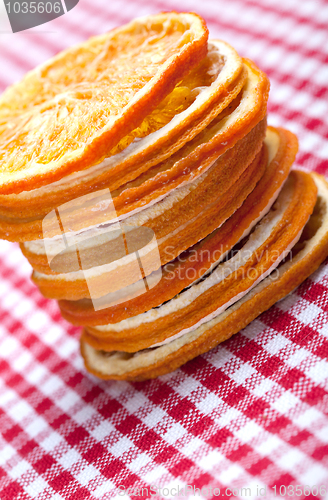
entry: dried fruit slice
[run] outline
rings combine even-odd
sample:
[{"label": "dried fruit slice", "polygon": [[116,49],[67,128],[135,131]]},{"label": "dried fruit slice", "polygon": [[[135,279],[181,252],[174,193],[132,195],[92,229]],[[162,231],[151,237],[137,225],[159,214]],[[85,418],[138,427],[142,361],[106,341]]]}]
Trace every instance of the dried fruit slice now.
[{"label": "dried fruit slice", "polygon": [[208,32],[204,21],[196,14],[178,13],[171,12],[137,19],[104,35],[92,38],[84,43],[63,52],[25,76],[21,82],[10,87],[0,99],[0,193],[7,194],[33,189],[59,179],[71,172],[87,168],[107,157],[120,140],[139,125],[143,120],[191,69],[206,55]]},{"label": "dried fruit slice", "polygon": [[[262,120],[250,133],[224,154],[205,172],[193,182],[172,191],[166,198],[127,218],[122,220],[123,224],[137,227],[145,225],[151,228],[156,234],[156,238],[164,238],[189,220],[198,215],[205,206],[225,195],[223,199],[224,205],[228,205],[232,195],[235,199],[233,188],[229,197],[227,194],[253,160],[262,147],[262,141],[265,131],[265,120]],[[51,242],[39,240],[23,243],[21,247],[22,251],[36,271],[47,274],[57,274],[49,268],[48,260],[49,254],[56,252],[58,238],[52,238]],[[82,214],[84,209],[83,205],[78,204],[78,208],[67,213],[64,225],[72,231],[85,224]],[[107,254],[111,252],[110,246],[104,241],[103,232],[99,226],[102,236],[102,244],[96,238],[98,227],[91,226],[89,230],[93,232],[94,244],[98,249],[99,260],[103,261],[101,254]],[[69,267],[69,251],[63,255]],[[51,237],[53,228],[47,224],[47,232]],[[87,219],[89,216],[89,212],[94,206],[87,206]],[[71,272],[72,268],[67,267],[63,272]],[[236,206],[236,199],[231,203]],[[109,213],[105,222],[111,217]],[[247,196],[243,191],[243,199]],[[52,241],[55,245],[52,251]],[[163,264],[168,260],[163,258]],[[44,244],[47,243],[47,252]],[[245,187],[243,182],[240,187]],[[230,211],[234,208],[229,206]],[[65,265],[63,260],[63,270]]]},{"label": "dried fruit slice", "polygon": [[142,380],[156,377],[174,370],[191,359],[209,350],[241,330],[260,314],[289,293],[313,272],[315,271],[328,254],[328,183],[324,178],[316,174],[310,174],[315,182],[318,189],[318,196],[314,211],[304,229],[300,240],[291,253],[291,258],[282,263],[273,274],[268,276],[242,298],[225,311],[210,321],[189,332],[165,345],[133,354],[118,351],[110,353],[100,350],[96,350],[84,341],[83,336],[81,342],[81,349],[87,369],[100,378],[109,379]]},{"label": "dried fruit slice", "polygon": [[99,349],[133,352],[172,340],[208,321],[226,309],[244,295],[276,267],[296,243],[315,205],[317,193],[316,185],[309,174],[293,170],[271,211],[261,220],[245,243],[241,243],[241,248],[233,249],[231,258],[217,267],[199,283],[194,284],[188,289],[159,307],[117,323],[87,328],[90,334],[86,339]]},{"label": "dried fruit slice", "polygon": [[[62,316],[73,324],[94,326],[109,323],[115,323],[144,312],[169,300],[198,279],[241,239],[247,235],[258,221],[268,212],[276,199],[286,179],[296,155],[297,149],[297,138],[287,130],[268,127],[265,143],[268,148],[268,163],[265,173],[255,188],[242,205],[222,226],[207,237],[184,253],[182,260],[178,258],[164,267],[161,281],[154,287],[142,295],[117,305],[96,311],[91,300],[70,301],[64,300],[59,302]],[[31,263],[35,269],[36,258]],[[233,197],[236,201],[237,192]]]},{"label": "dried fruit slice", "polygon": [[159,105],[155,110],[146,117],[140,126],[119,142],[120,148],[127,145],[134,137],[139,138],[120,154],[116,154],[102,163],[89,169],[66,176],[62,180],[40,188],[14,195],[0,195],[0,215],[13,218],[22,216],[22,206],[25,218],[45,215],[53,209],[69,200],[86,194],[103,186],[107,187],[106,183],[113,175],[116,169],[120,175],[116,176],[123,185],[124,176],[128,172],[130,178],[136,177],[135,171],[140,172],[140,167],[145,171],[154,165],[162,162],[194,137],[210,123],[240,92],[248,75],[241,59],[233,48],[221,41],[212,41],[208,46],[208,54]]},{"label": "dried fruit slice", "polygon": [[[244,63],[248,73],[248,77],[240,96],[221,114],[215,119],[200,133],[172,156],[143,175],[117,192],[112,193],[117,214],[121,216],[142,210],[148,205],[156,202],[165,197],[174,188],[193,181],[210,167],[217,158],[233,147],[259,124],[265,115],[269,88],[269,83],[266,75],[257,68],[252,62],[247,60]],[[42,239],[42,218],[33,218],[24,220],[17,218],[0,217],[0,237],[13,241],[27,241]],[[91,221],[85,227],[106,221],[108,221],[108,216],[99,211],[97,215],[97,222],[93,211]]]},{"label": "dried fruit slice", "polygon": [[[172,193],[172,200],[168,199],[159,207],[150,207],[147,214],[142,212],[124,221],[130,226],[142,225],[151,229],[156,236],[161,265],[171,260],[221,225],[240,205],[247,196],[254,188],[256,183],[264,172],[266,160],[259,155],[252,161],[254,156],[262,145],[262,136],[255,133],[252,140],[243,139],[235,154],[230,150],[230,157],[222,158],[226,165],[225,175],[219,178],[217,172],[221,165],[215,165],[186,190],[181,188]],[[86,281],[85,270],[72,272],[66,274],[48,275],[34,272],[32,278],[44,295],[50,298],[77,300],[83,298],[90,297],[90,280],[97,283],[97,290],[92,292],[92,298],[98,298],[109,292],[117,290],[126,285],[125,261],[118,261],[113,270],[113,262],[96,267],[87,272],[90,278]],[[115,239],[98,250],[103,253],[105,258],[112,253],[108,248],[115,244]],[[95,238],[94,243],[96,248],[99,240]],[[233,183],[236,173],[238,179]],[[265,121],[261,125],[265,130]],[[134,282],[131,276],[130,284]]]}]

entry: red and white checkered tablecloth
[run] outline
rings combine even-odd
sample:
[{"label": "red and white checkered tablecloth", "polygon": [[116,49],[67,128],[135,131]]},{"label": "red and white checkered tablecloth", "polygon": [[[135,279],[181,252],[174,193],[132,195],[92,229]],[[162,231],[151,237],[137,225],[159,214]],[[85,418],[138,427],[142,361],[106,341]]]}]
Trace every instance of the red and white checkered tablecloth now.
[{"label": "red and white checkered tablecloth", "polygon": [[[298,289],[228,341],[169,375],[144,383],[102,382],[86,373],[79,352],[79,330],[61,319],[56,303],[44,299],[29,279],[30,268],[15,244],[0,241],[0,500],[29,499],[73,500],[120,498],[186,498],[201,493],[203,498],[273,498],[277,497],[292,498],[328,498],[328,426],[328,261]],[[47,24],[25,32],[12,34],[4,17],[0,19],[0,90],[21,77],[25,72],[67,46],[126,22],[137,16],[167,10],[196,11],[206,19],[212,37],[228,40],[243,56],[251,58],[269,75],[272,84],[269,105],[269,123],[288,127],[298,135],[301,145],[296,165],[328,174],[328,2],[320,0],[182,0],[177,4],[174,0],[82,0],[67,14]]]}]

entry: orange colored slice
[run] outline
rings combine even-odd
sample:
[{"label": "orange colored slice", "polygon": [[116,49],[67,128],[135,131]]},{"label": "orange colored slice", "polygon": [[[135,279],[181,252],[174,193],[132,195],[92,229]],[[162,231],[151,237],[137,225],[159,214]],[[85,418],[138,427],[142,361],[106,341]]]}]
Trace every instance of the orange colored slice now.
[{"label": "orange colored slice", "polygon": [[139,18],[126,25],[101,36],[94,37],[75,47],[68,49],[26,75],[23,80],[7,89],[0,99],[0,193],[7,194],[33,189],[57,180],[70,173],[87,168],[107,157],[120,140],[141,124],[143,120],[174,88],[177,83],[206,55],[208,33],[204,20],[195,14],[171,12]]},{"label": "orange colored slice", "polygon": [[178,336],[213,318],[243,296],[277,266],[299,239],[302,231],[315,205],[317,194],[316,185],[309,174],[298,171],[292,171],[273,208],[257,225],[245,243],[241,242],[241,248],[233,249],[233,257],[222,263],[199,283],[195,283],[187,290],[161,306],[118,323],[87,328],[94,343],[99,348],[110,351],[112,350],[135,351],[165,342]]},{"label": "orange colored slice", "polygon": [[[261,149],[267,121],[263,120],[244,138],[219,158],[198,180],[171,191],[169,195],[159,203],[149,206],[142,211],[120,221],[124,225],[138,227],[144,225],[152,229],[158,239],[163,239],[163,247],[168,244],[167,239],[171,233],[204,210],[207,205],[222,198],[220,207],[226,206],[230,214],[236,205],[237,186],[236,182],[254,159],[256,155]],[[106,191],[103,197],[96,197],[91,205],[75,203],[71,211],[64,208],[72,206],[72,202],[59,207],[61,222],[67,233],[79,230],[86,224],[87,229],[83,233],[93,232],[93,246],[97,248],[97,253],[101,262],[106,260],[102,257],[109,256],[112,252],[115,239],[111,238],[107,243],[103,235],[99,241],[96,234],[101,230],[101,226],[90,226],[91,222],[88,218],[92,209],[99,205],[99,201],[106,197]],[[22,252],[28,259],[35,271],[46,274],[57,274],[71,272],[77,270],[70,267],[70,250],[62,254],[62,259],[61,271],[49,268],[49,255],[57,254],[56,245],[58,237],[49,241],[44,231],[44,240],[27,241],[21,245]],[[46,231],[51,236],[56,226],[52,218],[46,226]],[[243,200],[246,196],[244,189],[246,181],[241,179],[239,188],[242,192]],[[105,211],[104,223],[111,217],[111,207]],[[162,265],[167,261],[167,257],[163,254]],[[85,211],[88,224],[83,217]],[[56,244],[52,251],[52,242]],[[169,256],[169,261],[174,257]]]},{"label": "orange colored slice", "polygon": [[[175,188],[193,181],[207,170],[214,162],[231,149],[257,126],[259,126],[266,114],[266,109],[269,87],[269,82],[265,74],[258,69],[251,61],[245,60],[244,64],[248,74],[246,82],[239,96],[201,132],[172,156],[149,171],[144,173],[138,178],[122,187],[116,192],[112,192],[116,211],[119,216],[127,214],[132,211],[139,211],[164,197]],[[36,217],[25,219],[16,218],[0,217],[0,237],[12,241],[27,241],[42,239],[42,218]],[[96,216],[94,211],[89,226],[109,220],[107,214],[99,211]],[[109,170],[106,175],[115,175]],[[129,177],[129,172],[125,173]],[[108,188],[108,183],[104,186]],[[121,175],[125,175],[123,171]],[[87,223],[84,227],[88,227]]]},{"label": "orange colored slice", "polygon": [[315,173],[311,175],[316,184],[318,191],[317,203],[298,243],[294,248],[289,258],[279,266],[276,272],[268,276],[247,294],[228,309],[212,320],[179,338],[165,345],[156,348],[140,351],[136,354],[116,351],[111,353],[95,349],[86,343],[83,336],[81,342],[81,349],[88,371],[101,378],[108,379],[141,380],[154,378],[174,370],[183,364],[197,356],[208,351],[245,327],[260,314],[292,291],[317,269],[328,253],[328,182],[322,177]]},{"label": "orange colored slice", "polygon": [[[124,178],[128,173],[130,180],[139,175],[140,167],[145,171],[168,158],[185,144],[191,140],[202,130],[235,99],[240,92],[247,77],[247,72],[240,58],[234,49],[224,42],[215,40],[209,43],[207,55],[142,122],[139,126],[121,140],[117,147],[110,152],[112,156],[103,162],[88,169],[68,175],[61,180],[31,191],[26,191],[16,195],[0,195],[0,216],[11,217],[39,217],[46,214],[63,203],[103,187],[108,187],[107,183],[113,174],[114,169],[119,170],[118,181],[124,184]],[[125,190],[130,186],[122,186],[121,191]],[[142,198],[134,191],[134,197]],[[119,209],[119,200],[117,200],[117,209]],[[125,146],[124,152],[118,153]],[[112,193],[114,197],[119,194]],[[131,143],[134,138],[138,139]]]},{"label": "orange colored slice", "polygon": [[[157,215],[158,207],[150,207],[149,212],[154,211],[155,217],[145,222],[144,226],[150,228],[156,236],[159,254],[162,265],[176,257],[198,241],[205,237],[223,223],[240,205],[247,196],[254,188],[256,183],[263,174],[266,161],[259,155],[253,160],[254,153],[261,149],[265,121],[258,130],[254,132],[253,137],[243,138],[237,151],[229,150],[225,158],[221,156],[226,168],[222,178],[217,175],[217,170],[221,170],[221,164],[213,165],[209,171],[205,173],[198,186],[192,185],[189,194],[179,201],[179,194],[173,205],[166,208],[161,214]],[[116,268],[112,272],[112,265],[103,264],[90,269],[90,275],[87,283],[84,270],[64,274],[42,274],[34,272],[32,278],[44,295],[50,298],[77,300],[83,298],[90,297],[89,286],[90,282],[97,283],[96,290],[92,294],[92,298],[98,298],[111,291],[115,291],[122,288],[126,282],[126,273],[119,260]],[[112,242],[98,249],[105,255],[111,255]],[[238,180],[233,182],[236,175]],[[93,241],[97,246],[97,239]]]},{"label": "orange colored slice", "polygon": [[[94,326],[109,323],[115,323],[132,316],[140,314],[169,300],[202,276],[223,254],[231,249],[239,240],[247,235],[258,221],[269,210],[276,199],[286,179],[296,155],[297,149],[297,138],[287,130],[268,127],[266,142],[269,155],[268,164],[264,174],[255,188],[236,212],[220,227],[203,240],[184,253],[183,260],[178,258],[164,266],[161,281],[146,293],[135,298],[102,310],[95,311],[91,300],[70,301],[62,300],[59,304],[63,317],[74,324]],[[34,255],[34,260],[30,260],[31,264],[35,265],[38,256]],[[236,201],[237,192],[234,197]]]}]

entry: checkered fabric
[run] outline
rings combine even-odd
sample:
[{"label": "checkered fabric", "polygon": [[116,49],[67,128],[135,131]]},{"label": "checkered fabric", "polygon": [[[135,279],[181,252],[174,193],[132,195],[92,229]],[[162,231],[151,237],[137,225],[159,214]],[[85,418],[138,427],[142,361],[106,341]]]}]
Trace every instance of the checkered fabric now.
[{"label": "checkered fabric", "polygon": [[[102,382],[85,372],[79,350],[79,330],[61,319],[56,303],[44,299],[29,279],[30,270],[17,245],[0,241],[0,500],[39,499],[179,498],[202,494],[202,498],[328,498],[328,405],[328,261],[298,289],[224,344],[187,364],[174,373],[144,383]],[[1,21],[0,46],[0,84],[1,90],[35,66],[64,48],[141,15],[167,10],[196,11],[206,19],[212,38],[222,38],[230,43],[244,56],[252,59],[270,76],[269,124],[286,126],[298,135],[301,145],[296,165],[328,175],[328,3],[323,0],[180,0],[178,4],[172,0],[80,0],[79,4],[67,14],[43,26],[17,34],[10,33],[4,17]]]}]

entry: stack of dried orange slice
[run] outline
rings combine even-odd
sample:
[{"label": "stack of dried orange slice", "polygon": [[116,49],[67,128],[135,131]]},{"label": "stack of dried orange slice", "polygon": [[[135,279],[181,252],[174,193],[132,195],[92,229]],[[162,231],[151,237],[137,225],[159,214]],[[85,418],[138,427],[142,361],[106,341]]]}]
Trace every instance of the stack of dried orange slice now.
[{"label": "stack of dried orange slice", "polygon": [[68,50],[27,74],[23,80],[9,88],[0,99],[0,237],[20,243],[22,251],[34,268],[32,279],[46,297],[57,299],[63,316],[72,323],[85,327],[80,341],[87,369],[102,378],[129,379],[151,378],[170,371],[228,338],[293,289],[318,267],[328,253],[328,183],[320,176],[291,169],[297,150],[297,140],[289,131],[266,126],[266,110],[269,87],[268,78],[251,61],[242,59],[232,47],[220,40],[209,40],[205,22],[197,14],[174,12],[144,17]]}]

